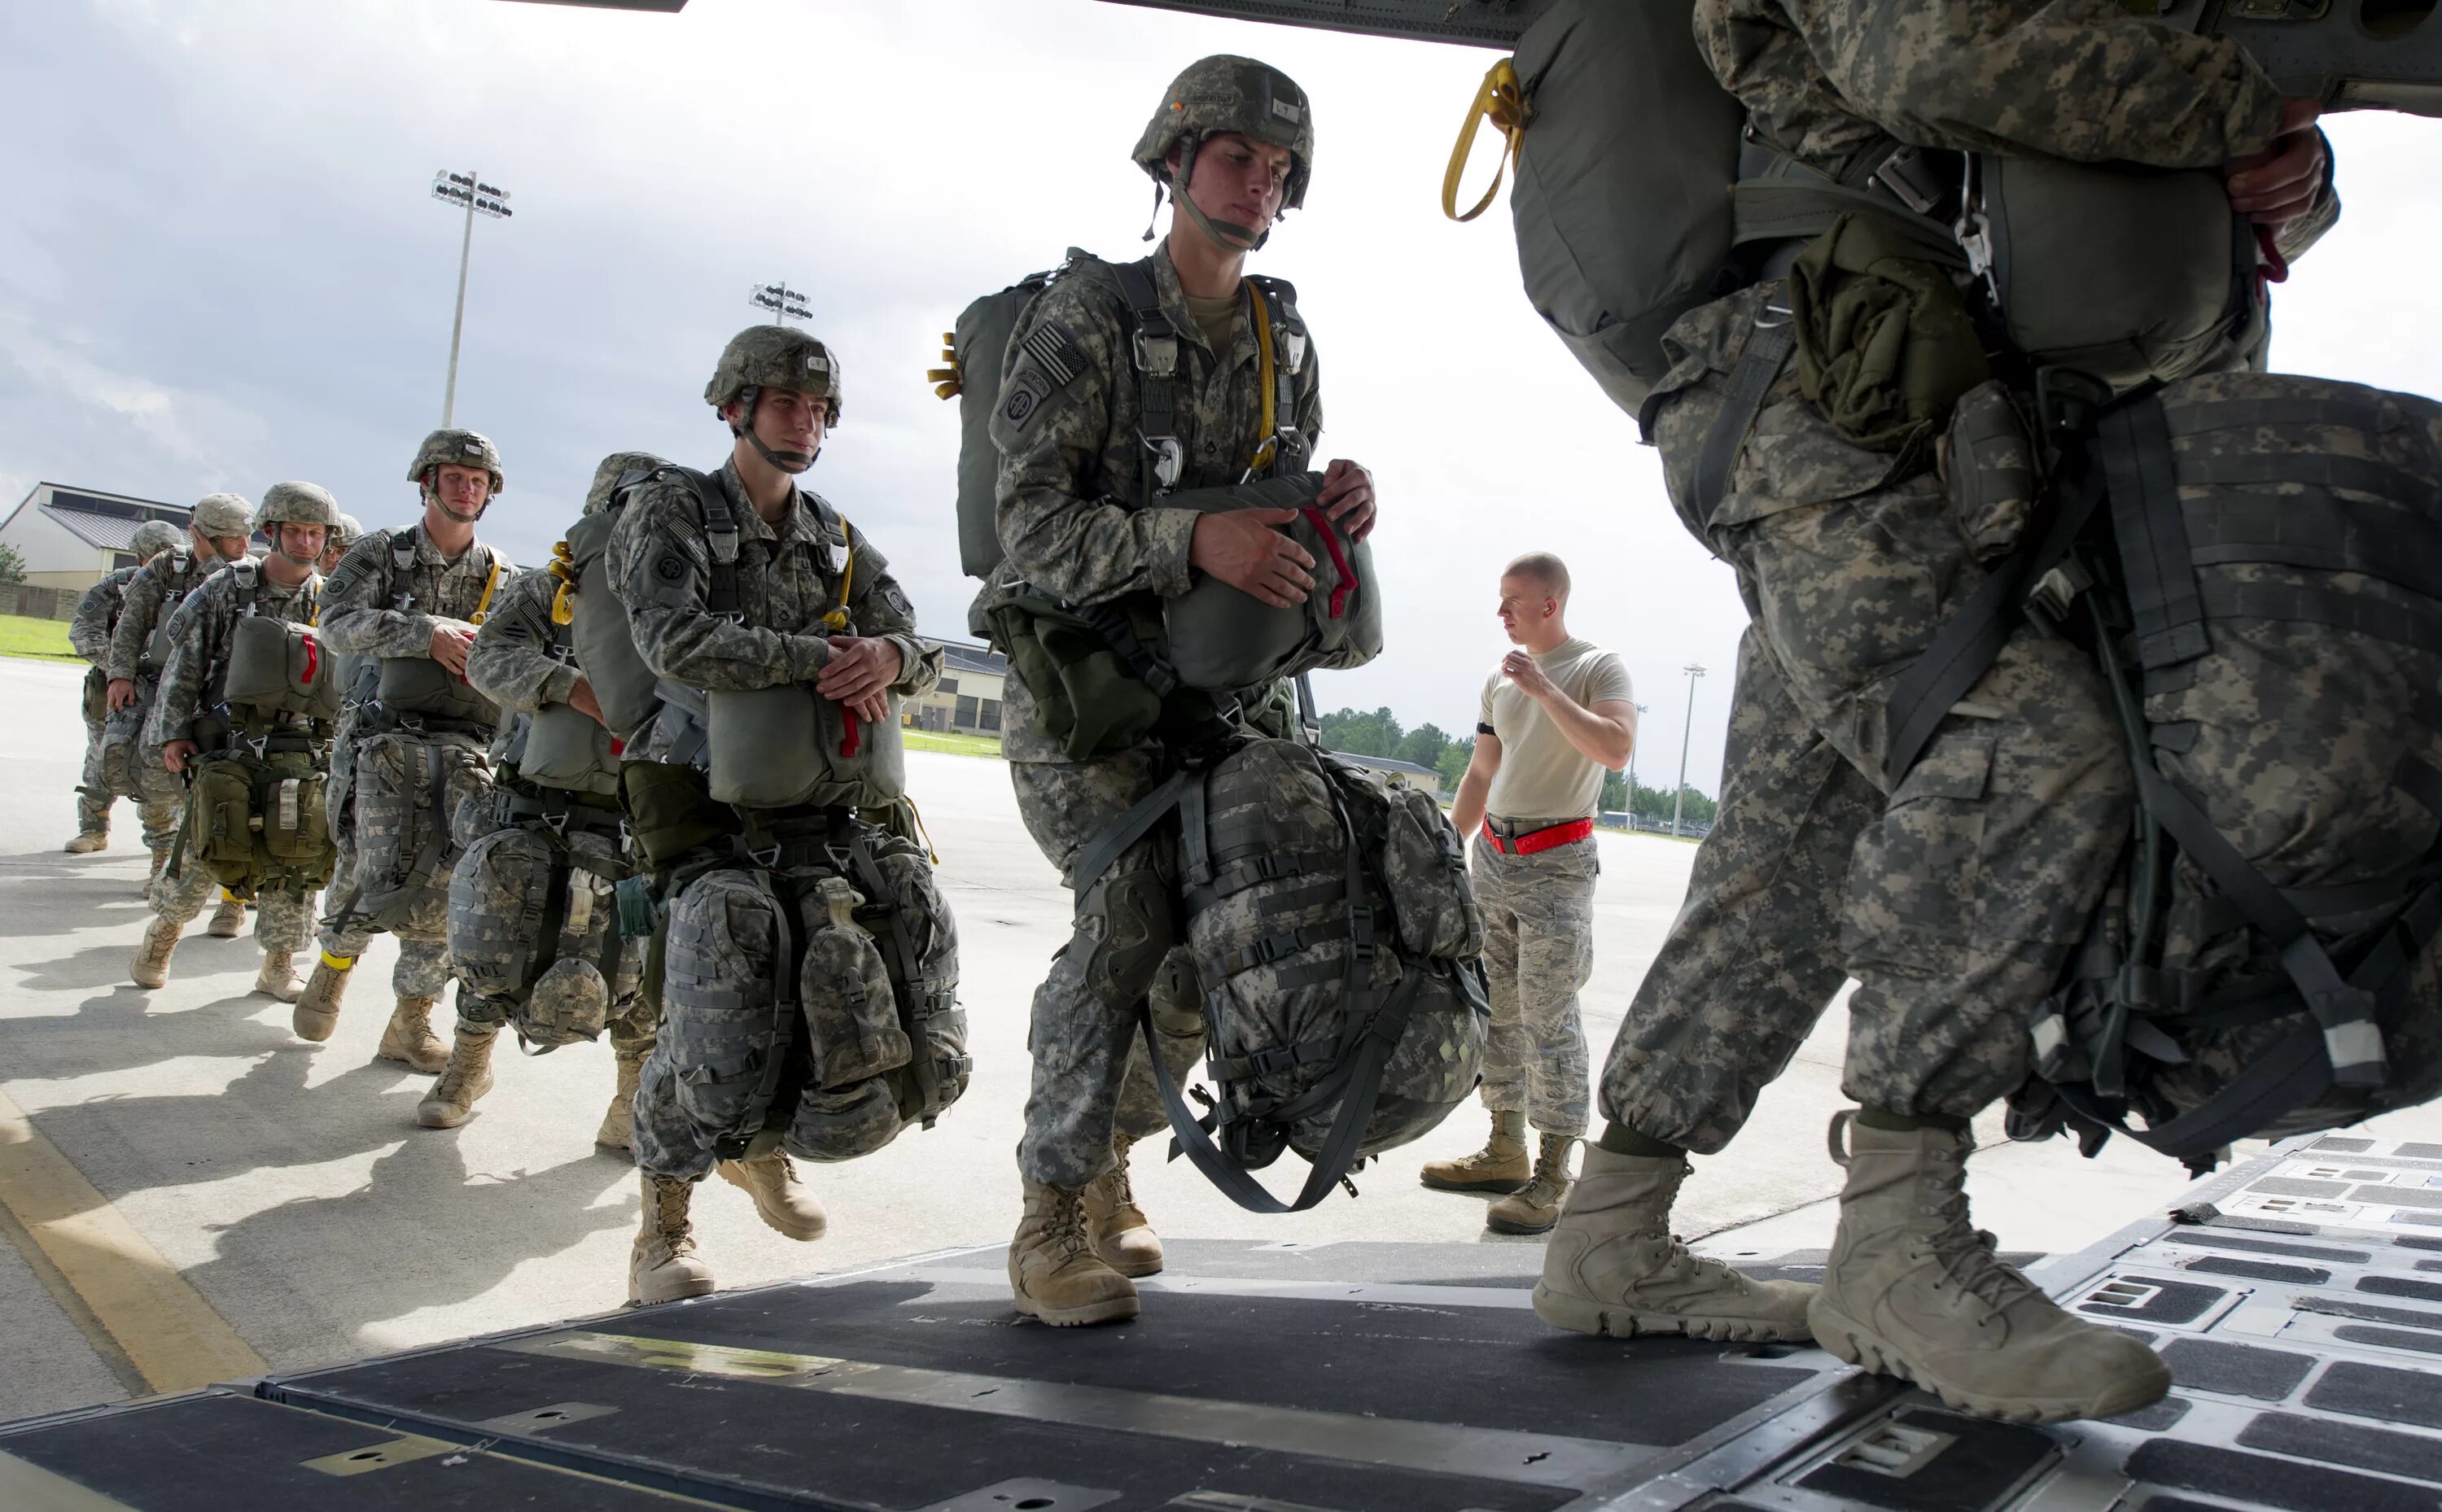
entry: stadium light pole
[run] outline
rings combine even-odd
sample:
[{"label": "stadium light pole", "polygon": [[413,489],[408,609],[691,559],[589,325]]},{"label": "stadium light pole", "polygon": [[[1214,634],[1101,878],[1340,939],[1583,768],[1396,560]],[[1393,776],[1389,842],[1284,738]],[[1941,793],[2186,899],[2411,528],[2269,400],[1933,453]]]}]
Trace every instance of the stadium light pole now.
[{"label": "stadium light pole", "polygon": [[465,223],[442,424],[445,428],[450,426],[454,410],[454,388],[460,351],[473,219],[479,213],[492,219],[508,219],[513,213],[505,202],[510,197],[507,191],[482,182],[476,173],[461,174],[445,170],[436,173],[430,190],[434,199],[464,209]]},{"label": "stadium light pole", "polygon": [[1678,786],[1674,795],[1672,832],[1674,837],[1683,837],[1682,819],[1686,788],[1686,772],[1689,740],[1692,731],[1692,714],[1697,680],[1705,674],[1705,669],[1699,665],[1692,664],[1683,669],[1689,681],[1689,687],[1686,722],[1683,730],[1683,749]]},{"label": "stadium light pole", "polygon": [[774,324],[784,325],[791,319],[811,320],[811,311],[804,305],[806,296],[786,286],[784,282],[753,285],[750,289],[749,303],[772,313]]}]

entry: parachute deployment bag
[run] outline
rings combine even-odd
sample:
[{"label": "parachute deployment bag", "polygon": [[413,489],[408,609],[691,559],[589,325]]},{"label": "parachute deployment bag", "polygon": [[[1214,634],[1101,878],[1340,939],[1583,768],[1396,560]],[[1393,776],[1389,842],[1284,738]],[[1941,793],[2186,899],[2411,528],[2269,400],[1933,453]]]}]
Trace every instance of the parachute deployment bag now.
[{"label": "parachute deployment bag", "polygon": [[1351,668],[1371,662],[1382,647],[1381,602],[1368,542],[1350,540],[1316,504],[1322,475],[1304,471],[1223,488],[1180,490],[1166,497],[1164,506],[1211,514],[1244,509],[1294,509],[1299,519],[1281,528],[1313,556],[1315,588],[1301,606],[1273,607],[1209,574],[1201,574],[1186,593],[1161,601],[1164,628],[1161,648],[1178,683],[1215,692],[1237,692],[1312,670]]},{"label": "parachute deployment bag", "polygon": [[270,712],[304,716],[325,720],[337,718],[341,690],[333,658],[321,647],[316,628],[309,625],[247,612],[233,627],[223,692],[228,702]]},{"label": "parachute deployment bag", "polygon": [[611,733],[622,740],[632,738],[658,706],[655,674],[645,665],[635,646],[623,604],[612,594],[606,554],[629,481],[624,479],[610,506],[576,521],[565,537],[568,568],[576,577],[573,592],[564,582],[561,592],[568,602],[570,630],[578,665],[582,667]]},{"label": "parachute deployment bag", "polygon": [[[1361,1160],[1427,1133],[1476,1085],[1489,1011],[1479,958],[1484,930],[1448,820],[1394,799],[1354,769],[1291,740],[1253,739],[1211,767],[1175,774],[1080,855],[1069,881],[1082,897],[1133,842],[1175,812],[1188,945],[1202,998],[1210,1077],[1219,1096],[1207,1115],[1194,1114],[1161,1060],[1149,1010],[1140,1024],[1178,1145],[1223,1192],[1250,1211],[1284,1212],[1312,1208]],[[1313,1166],[1298,1196],[1284,1203],[1248,1174],[1295,1150]]]}]

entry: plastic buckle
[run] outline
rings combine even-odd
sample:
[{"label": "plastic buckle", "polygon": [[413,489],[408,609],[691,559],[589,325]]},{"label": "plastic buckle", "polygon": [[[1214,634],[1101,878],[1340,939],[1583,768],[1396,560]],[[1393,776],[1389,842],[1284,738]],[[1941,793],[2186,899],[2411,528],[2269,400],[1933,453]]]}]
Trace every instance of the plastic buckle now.
[{"label": "plastic buckle", "polygon": [[2090,432],[2097,412],[2111,401],[2111,389],[2094,376],[2073,368],[2049,366],[2038,369],[2033,377],[2038,423],[2045,435],[2060,440]]},{"label": "plastic buckle", "polygon": [[1942,197],[1942,187],[1930,177],[1923,151],[1908,145],[1894,152],[1868,176],[1868,182],[1882,189],[1916,214],[1927,215]]},{"label": "plastic buckle", "polygon": [[736,562],[738,553],[738,534],[734,530],[708,532],[706,538],[711,556],[714,560],[725,565],[731,565]]}]

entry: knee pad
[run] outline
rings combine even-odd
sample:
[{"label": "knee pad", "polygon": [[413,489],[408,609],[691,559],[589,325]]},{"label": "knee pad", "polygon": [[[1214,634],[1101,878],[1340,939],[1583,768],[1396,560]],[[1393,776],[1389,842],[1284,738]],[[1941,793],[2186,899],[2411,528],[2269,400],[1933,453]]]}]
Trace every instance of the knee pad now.
[{"label": "knee pad", "polygon": [[1081,965],[1088,987],[1105,1003],[1131,1005],[1145,996],[1177,938],[1170,888],[1153,867],[1139,867],[1106,877],[1093,888],[1079,910],[1081,933],[1091,920],[1092,952]]}]

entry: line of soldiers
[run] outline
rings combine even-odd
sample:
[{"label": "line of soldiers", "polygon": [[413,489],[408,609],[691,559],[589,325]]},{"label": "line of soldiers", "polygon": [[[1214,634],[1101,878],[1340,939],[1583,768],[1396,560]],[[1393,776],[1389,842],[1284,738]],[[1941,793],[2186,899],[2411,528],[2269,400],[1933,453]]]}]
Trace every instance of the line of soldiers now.
[{"label": "line of soldiers", "polygon": [[[789,1158],[850,1159],[939,1115],[966,1084],[954,932],[895,780],[897,701],[932,686],[941,666],[878,549],[799,483],[841,414],[838,360],[811,336],[767,325],[731,340],[705,392],[733,443],[711,474],[625,452],[605,459],[561,560],[519,575],[474,530],[503,481],[498,452],[471,431],[435,431],[415,458],[423,520],[359,539],[324,581],[311,576],[328,498],[300,484],[265,496],[281,542],[245,590],[191,556],[144,580],[193,595],[149,730],[164,773],[243,747],[253,819],[267,832],[296,818],[282,738],[319,760],[319,717],[228,715],[205,738],[243,617],[312,618],[326,649],[359,661],[327,760],[336,880],[297,1031],[327,1039],[370,934],[401,938],[382,1054],[438,1074],[418,1120],[454,1125],[490,1086],[490,1047],[504,1023],[545,1044],[611,1032],[623,1077],[603,1139],[630,1133],[644,1189],[629,1296],[658,1303],[713,1287],[687,1220],[694,1184],[719,1169],[780,1232],[812,1239],[827,1220]],[[2006,1265],[1966,1214],[1966,1120],[2026,1075],[2026,1019],[2091,905],[2127,794],[2103,718],[2065,651],[2014,641],[1902,792],[1873,792],[1862,732],[1941,606],[1893,584],[1973,582],[1927,460],[1915,471],[1841,442],[1789,376],[1729,460],[1743,512],[1690,521],[1735,566],[1759,618],[1742,652],[1723,820],[1699,854],[1694,890],[1599,1082],[1606,1125],[1565,1199],[1535,1303],[1546,1321],[1587,1333],[1808,1338],[1983,1412],[2032,1420],[2121,1413],[2161,1395],[2168,1373],[2141,1343],[2063,1312]],[[1131,157],[1174,204],[1166,239],[1135,265],[1075,258],[1019,318],[993,401],[1000,566],[975,603],[973,628],[994,633],[1021,599],[1103,607],[1178,596],[1202,574],[1280,607],[1314,592],[1314,557],[1276,528],[1287,512],[1167,508],[1168,493],[1307,467],[1322,426],[1318,358],[1287,286],[1243,271],[1312,173],[1311,105],[1293,81],[1252,59],[1211,57],[1174,82]],[[1909,20],[1852,35],[1842,0],[1698,0],[1697,37],[1719,73],[1792,153],[1831,161],[1901,136],[2147,161],[2232,163],[2234,204],[2309,241],[2332,214],[2323,142],[2232,48],[2148,27],[2101,5],[1901,6]],[[1059,683],[1015,676],[1006,693],[1004,748],[1028,829],[1078,892],[1075,926],[1032,1000],[1020,1225],[1007,1256],[1015,1306],[1055,1325],[1128,1319],[1162,1248],[1128,1181],[1129,1146],[1163,1125],[1147,1045],[1178,1075],[1201,1049],[1193,996],[1177,988],[1183,906],[1175,841],[1157,829],[1086,877],[1071,864],[1182,760],[1175,725],[1080,754]],[[1725,1143],[1846,975],[1858,976],[1847,1087],[1865,1106],[1833,1130],[1849,1184],[1824,1287],[1751,1280],[1678,1244],[1667,1220],[1689,1155]],[[1684,358],[1649,412],[1679,500],[1771,281],[1687,316],[1671,338]],[[194,891],[181,868],[214,841],[193,804],[136,975],[158,979]],[[2060,112],[2051,86],[2101,58],[2158,110]],[[1319,506],[1351,537],[1374,527],[1372,475],[1344,459],[1327,465]],[[1294,714],[1273,697],[1195,715],[1287,735]],[[209,500],[196,527],[234,558],[243,516]],[[429,1024],[454,956],[461,987],[451,1046]],[[111,701],[136,673],[129,620],[113,648]],[[1939,572],[1892,553],[1939,552]]]}]

